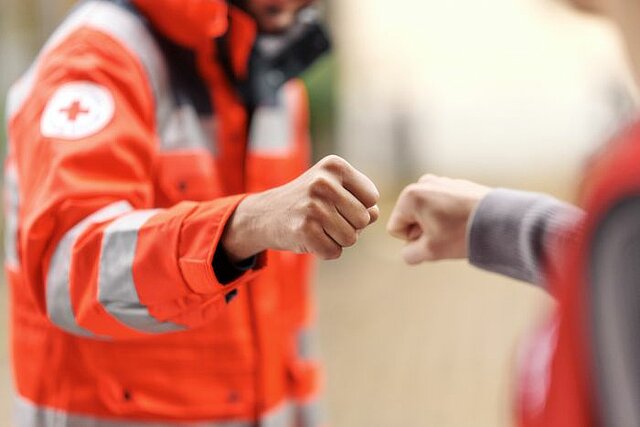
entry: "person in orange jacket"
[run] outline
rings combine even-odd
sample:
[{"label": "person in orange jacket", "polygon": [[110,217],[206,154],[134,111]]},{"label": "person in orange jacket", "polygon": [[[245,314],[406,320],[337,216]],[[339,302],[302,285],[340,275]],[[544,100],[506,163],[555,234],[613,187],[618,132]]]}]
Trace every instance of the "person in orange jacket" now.
[{"label": "person in orange jacket", "polygon": [[312,427],[324,424],[318,408],[320,369],[310,344],[314,318],[309,289],[310,255],[336,259],[378,215],[376,185],[338,156],[329,156],[309,169],[309,132],[306,94],[297,76],[329,47],[308,0],[92,0],[79,3],[49,39],[30,68],[10,90],[7,107],[8,153],[5,166],[6,274],[11,287],[11,331],[17,426],[227,426]]},{"label": "person in orange jacket", "polygon": [[[545,195],[505,189],[491,189],[472,182],[427,175],[405,189],[400,196],[388,224],[389,233],[407,242],[402,252],[405,261],[410,264],[443,259],[466,258],[475,266],[528,282],[542,284],[558,302],[555,313],[524,340],[521,348],[514,402],[514,411],[519,427],[627,427],[640,425],[640,343],[638,329],[640,270],[638,266],[640,249],[640,123],[635,123],[622,133],[599,154],[587,170],[580,209]],[[636,80],[640,83],[640,2],[633,0],[575,0],[580,8],[606,13],[617,23],[624,37]]]}]

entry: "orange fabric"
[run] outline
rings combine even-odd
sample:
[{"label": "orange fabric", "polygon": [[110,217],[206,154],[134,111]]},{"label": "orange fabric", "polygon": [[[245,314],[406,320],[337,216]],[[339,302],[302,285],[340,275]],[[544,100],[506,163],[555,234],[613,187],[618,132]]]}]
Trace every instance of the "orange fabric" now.
[{"label": "orange fabric", "polygon": [[640,170],[637,166],[640,162],[640,125],[636,125],[620,138],[619,143],[612,144],[606,153],[600,157],[587,177],[583,199],[583,205],[587,214],[575,241],[569,243],[565,249],[565,267],[559,277],[551,278],[551,285],[558,298],[558,329],[557,344],[552,354],[549,376],[549,384],[544,406],[536,413],[521,411],[521,425],[525,427],[587,427],[600,425],[593,393],[593,362],[589,343],[588,316],[589,298],[586,273],[588,269],[590,243],[602,218],[619,201],[631,196],[636,196],[640,188]]},{"label": "orange fabric", "polygon": [[[113,40],[94,31],[86,29],[78,31],[74,38],[53,52],[40,71],[41,78],[34,96],[10,125],[12,139],[31,142],[14,145],[24,213],[20,255],[35,296],[42,302],[43,266],[47,266],[58,238],[71,227],[60,227],[60,222],[72,224],[110,202],[127,199],[135,209],[153,208],[152,169],[155,147],[149,113],[139,114],[149,110],[149,94],[142,89],[147,86],[130,58]],[[161,288],[164,281],[176,294],[171,301],[180,298],[187,302],[192,294],[209,294],[220,299],[230,288],[217,285],[210,266],[214,250],[226,220],[240,199],[232,198],[209,202],[205,205],[188,208],[178,205],[169,209],[161,226],[155,229],[148,243],[143,239],[139,245],[161,246],[165,251],[156,251],[151,259],[144,259],[148,251],[141,251],[136,263],[160,265],[172,275],[157,283],[141,276],[140,283],[148,283],[155,290]],[[118,108],[111,122],[99,134],[87,140],[76,141],[56,140],[39,136],[39,127],[24,119],[37,116],[55,89],[67,81],[93,81],[111,90]],[[97,268],[103,229],[108,223],[84,233],[72,260],[71,289],[79,324],[100,335],[128,337],[134,335],[102,310],[96,300]],[[147,100],[146,105],[132,105],[132,100]],[[65,58],[64,73],[59,72],[61,58]],[[185,303],[182,309],[192,311],[195,307]],[[166,280],[181,276],[180,281]],[[173,241],[175,250],[166,244]]]},{"label": "orange fabric", "polygon": [[[246,153],[248,114],[219,65],[212,61],[213,44],[200,41],[224,27],[216,21],[201,32],[177,35],[167,28],[167,34],[186,44],[196,43],[199,69],[210,88],[218,125],[219,152],[215,158],[209,154],[189,151],[160,152],[156,130],[154,97],[140,60],[108,35],[86,28],[78,29],[59,46],[40,59],[34,92],[9,123],[11,162],[17,166],[20,192],[19,242],[20,268],[6,270],[12,293],[12,346],[15,382],[18,394],[40,405],[78,414],[135,420],[204,420],[255,419],[289,398],[304,398],[302,391],[317,395],[317,365],[292,379],[291,373],[299,362],[293,342],[300,329],[311,323],[309,280],[311,257],[268,252],[266,266],[244,274],[235,282],[222,287],[210,266],[224,226],[245,193],[284,184],[308,167],[309,149],[307,107],[299,84],[291,84],[299,94],[300,109],[295,135],[296,149],[280,158],[257,159]],[[159,209],[139,230],[132,270],[137,295],[154,319],[184,326],[186,331],[157,335],[136,331],[108,313],[98,299],[98,275],[104,231],[118,219],[103,220],[89,226],[79,237],[70,260],[69,284],[73,313],[80,326],[109,340],[79,337],[59,329],[47,318],[46,277],[55,248],[65,233],[89,215],[118,200],[125,200],[136,210]],[[116,105],[114,117],[98,134],[74,141],[44,138],[38,125],[47,101],[62,84],[75,81],[89,81],[109,89]],[[190,8],[180,12],[182,1],[136,1],[160,27],[181,23],[217,13],[221,2],[204,2],[202,17]],[[275,167],[284,172],[275,179],[263,173]],[[238,288],[238,297],[227,305],[225,295]],[[247,26],[243,44],[256,34]],[[239,48],[238,59],[248,54],[244,47]]]},{"label": "orange fabric", "polygon": [[181,45],[194,49],[200,49],[203,45],[211,42],[211,40],[222,35],[227,31],[228,25],[227,14],[229,9],[225,0],[160,0],[133,0],[134,4],[145,14],[162,33]]}]

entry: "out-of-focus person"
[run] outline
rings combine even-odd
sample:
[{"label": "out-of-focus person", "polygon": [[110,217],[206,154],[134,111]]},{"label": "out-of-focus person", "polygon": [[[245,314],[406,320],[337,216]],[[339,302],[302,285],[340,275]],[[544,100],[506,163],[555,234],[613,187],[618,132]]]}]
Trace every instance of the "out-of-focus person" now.
[{"label": "out-of-focus person", "polygon": [[357,241],[359,232],[377,218],[377,190],[371,181],[339,157],[329,156],[308,170],[310,154],[307,101],[302,84],[295,78],[329,47],[309,0],[97,0],[80,2],[46,43],[33,65],[11,89],[7,107],[9,148],[6,163],[6,272],[11,288],[11,324],[13,373],[17,398],[15,424],[22,427],[67,426],[318,426],[324,423],[319,407],[320,367],[312,350],[313,314],[309,285],[311,254],[331,260]]},{"label": "out-of-focus person", "polygon": [[[640,252],[640,124],[635,124],[623,132],[593,159],[586,173],[579,209],[545,195],[504,189],[492,189],[469,181],[426,175],[403,191],[389,220],[388,229],[391,234],[406,241],[403,256],[408,264],[444,259],[467,258],[478,267],[544,286],[556,298],[558,305],[553,315],[523,342],[520,352],[515,404],[519,425],[525,427],[585,427],[592,426],[623,427],[640,425],[640,342],[637,331],[640,311],[640,271],[638,262]],[[617,23],[624,37],[636,78],[640,83],[640,3],[633,0],[606,0],[589,2],[582,0],[575,3],[581,8],[605,13]]]}]

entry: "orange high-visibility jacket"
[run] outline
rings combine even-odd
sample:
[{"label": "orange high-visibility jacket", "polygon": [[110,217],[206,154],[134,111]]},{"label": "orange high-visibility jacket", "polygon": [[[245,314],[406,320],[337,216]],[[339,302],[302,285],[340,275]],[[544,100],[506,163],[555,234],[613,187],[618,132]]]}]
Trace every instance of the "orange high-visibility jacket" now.
[{"label": "orange high-visibility jacket", "polygon": [[[309,292],[309,257],[274,251],[261,255],[256,265],[229,284],[220,283],[212,264],[223,228],[244,195],[286,183],[308,168],[309,148],[307,101],[301,82],[291,79],[280,87],[274,101],[248,109],[229,76],[229,68],[239,77],[245,76],[256,36],[254,20],[222,0],[139,0],[134,2],[93,0],[78,5],[45,45],[33,65],[10,91],[7,110],[9,148],[5,168],[6,272],[11,288],[11,336],[18,426],[128,426],[146,425],[249,426],[318,426],[318,364],[308,347],[313,318]],[[220,39],[228,45],[226,65],[220,61]]]},{"label": "orange high-visibility jacket", "polygon": [[519,426],[524,427],[594,427],[601,424],[595,386],[595,364],[590,327],[593,323],[589,307],[593,296],[589,289],[589,264],[593,254],[593,243],[604,218],[622,201],[640,194],[640,123],[636,123],[610,144],[590,169],[586,177],[582,204],[587,215],[577,227],[576,238],[565,242],[562,251],[563,268],[553,277],[549,278],[551,289],[557,297],[558,307],[553,318],[530,343],[530,355],[522,366],[522,372],[519,388],[518,406]]}]

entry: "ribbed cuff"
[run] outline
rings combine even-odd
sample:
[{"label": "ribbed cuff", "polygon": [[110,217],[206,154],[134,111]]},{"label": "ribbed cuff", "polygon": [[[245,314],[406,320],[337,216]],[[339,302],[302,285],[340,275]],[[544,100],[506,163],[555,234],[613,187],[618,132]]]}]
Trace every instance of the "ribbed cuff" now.
[{"label": "ribbed cuff", "polygon": [[544,259],[548,257],[546,243],[549,239],[548,232],[554,233],[558,217],[565,217],[568,210],[574,211],[576,209],[565,203],[543,194],[503,189],[497,189],[492,191],[481,201],[470,220],[468,239],[469,262],[477,267],[531,283],[540,284],[544,283]]}]

